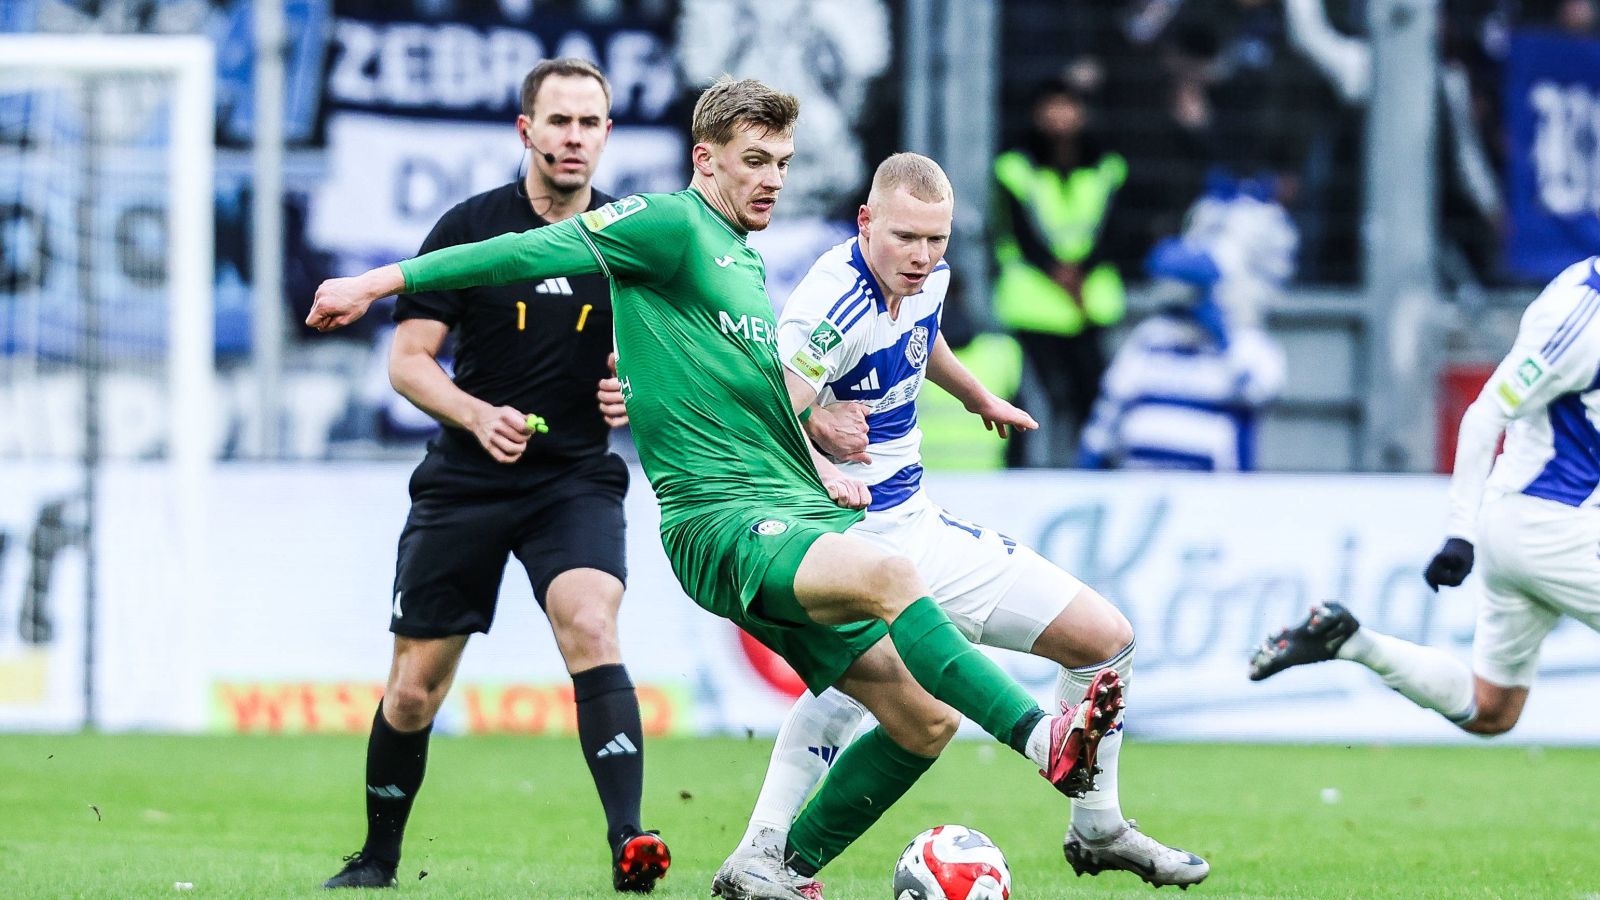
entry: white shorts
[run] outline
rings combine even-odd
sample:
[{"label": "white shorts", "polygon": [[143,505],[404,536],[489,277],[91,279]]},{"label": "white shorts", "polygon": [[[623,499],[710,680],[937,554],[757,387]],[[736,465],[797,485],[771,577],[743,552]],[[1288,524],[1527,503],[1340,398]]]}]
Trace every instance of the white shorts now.
[{"label": "white shorts", "polygon": [[1541,643],[1565,614],[1600,632],[1600,514],[1600,510],[1570,506],[1521,494],[1508,494],[1485,503],[1479,515],[1479,542],[1475,548],[1484,586],[1474,634],[1474,672],[1485,680],[1504,687],[1526,687],[1533,684]]},{"label": "white shorts", "polygon": [[989,646],[1029,652],[1044,629],[1062,613],[1084,584],[1029,548],[993,530],[955,517],[934,504],[921,489],[906,502],[887,510],[873,512],[847,531],[890,553],[910,557],[936,601],[969,640]]}]

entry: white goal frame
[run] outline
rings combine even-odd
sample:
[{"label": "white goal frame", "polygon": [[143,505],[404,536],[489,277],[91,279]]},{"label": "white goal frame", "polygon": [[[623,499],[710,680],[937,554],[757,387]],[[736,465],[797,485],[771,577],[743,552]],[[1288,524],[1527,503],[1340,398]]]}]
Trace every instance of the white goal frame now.
[{"label": "white goal frame", "polygon": [[[204,609],[212,589],[207,528],[211,476],[218,430],[214,339],[215,50],[210,38],[196,36],[28,34],[0,34],[0,84],[8,84],[16,75],[79,77],[83,76],[152,75],[170,78],[167,207],[167,366],[168,400],[165,466],[170,474],[174,557],[172,566],[187,614],[168,624],[171,653],[194,653],[195,616]],[[114,687],[95,663],[93,645],[108,636],[93,634],[95,588],[90,586],[85,695],[87,725],[94,727],[97,687]],[[197,726],[204,721],[203,697],[193,690],[181,703],[183,724]],[[128,586],[105,583],[104,595],[119,598]]]}]

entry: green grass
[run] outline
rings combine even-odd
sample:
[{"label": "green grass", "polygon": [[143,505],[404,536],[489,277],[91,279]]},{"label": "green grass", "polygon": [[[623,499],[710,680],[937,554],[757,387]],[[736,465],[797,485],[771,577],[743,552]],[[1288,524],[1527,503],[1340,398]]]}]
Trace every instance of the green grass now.
[{"label": "green grass", "polygon": [[[1600,816],[1600,751],[1484,747],[1422,748],[1131,745],[1124,754],[1124,805],[1152,834],[1210,858],[1213,876],[1186,897],[1600,897]],[[307,897],[360,842],[362,739],[326,737],[0,736],[0,897]],[[598,803],[572,739],[442,738],[434,741],[430,771],[410,828],[400,897],[612,897]],[[1059,854],[1066,804],[1009,750],[962,741],[881,823],[823,873],[830,900],[887,898],[892,861],[912,834],[936,823],[957,822],[981,828],[1006,851],[1021,899],[1150,892],[1125,872],[1075,880]],[[740,834],[770,746],[766,741],[674,739],[649,743],[646,824],[661,829],[675,852],[675,865],[656,897],[706,897],[711,873]],[[1342,797],[1330,806],[1319,795],[1328,786]],[[192,882],[195,888],[178,895],[174,882]]]}]

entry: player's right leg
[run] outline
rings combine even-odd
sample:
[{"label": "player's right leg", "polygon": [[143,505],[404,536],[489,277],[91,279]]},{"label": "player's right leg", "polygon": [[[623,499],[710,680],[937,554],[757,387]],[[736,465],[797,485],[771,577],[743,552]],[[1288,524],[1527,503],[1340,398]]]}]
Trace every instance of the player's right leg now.
[{"label": "player's right leg", "polygon": [[432,722],[448,691],[467,640],[465,635],[431,639],[410,638],[397,635],[390,674],[369,735],[366,769],[367,836],[360,851],[346,858],[343,869],[324,883],[325,888],[393,886],[406,824],[416,795],[424,778]]}]

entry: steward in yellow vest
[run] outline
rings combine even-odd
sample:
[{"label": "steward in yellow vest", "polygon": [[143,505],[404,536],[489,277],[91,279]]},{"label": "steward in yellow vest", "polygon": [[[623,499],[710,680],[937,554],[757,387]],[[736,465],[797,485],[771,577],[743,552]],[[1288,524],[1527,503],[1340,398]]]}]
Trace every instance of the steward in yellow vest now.
[{"label": "steward in yellow vest", "polygon": [[[1127,180],[1128,166],[1121,154],[1101,151],[1088,133],[1089,110],[1085,101],[1067,85],[1053,83],[1038,91],[1032,109],[1033,132],[1026,148],[1003,152],[994,163],[995,192],[991,223],[997,275],[993,305],[998,322],[1016,337],[1049,406],[1040,420],[1055,430],[1068,429],[1073,439],[1051,443],[1067,448],[1076,447],[1076,433],[1090,414],[1106,364],[1100,331],[1121,321],[1125,312],[1124,286],[1116,266],[1103,255],[1102,238],[1115,195]],[[1007,459],[1010,465],[1023,465],[1030,434],[1008,442]],[[1066,466],[1070,457],[1044,459],[1047,465]]]}]

